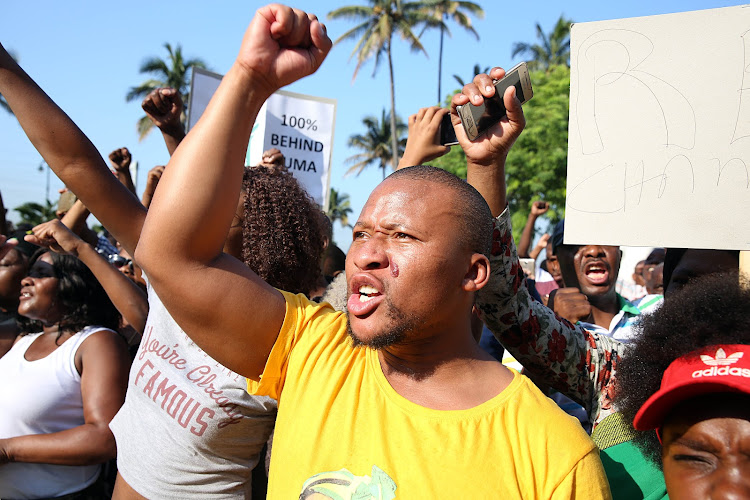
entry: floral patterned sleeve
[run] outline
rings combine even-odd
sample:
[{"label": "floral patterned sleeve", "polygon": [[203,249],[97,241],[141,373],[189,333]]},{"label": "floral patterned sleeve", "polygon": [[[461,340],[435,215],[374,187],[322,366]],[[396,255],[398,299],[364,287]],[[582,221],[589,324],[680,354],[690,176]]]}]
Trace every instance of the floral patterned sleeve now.
[{"label": "floral patterned sleeve", "polygon": [[477,295],[477,304],[482,313],[482,319],[498,340],[527,370],[543,381],[579,403],[584,407],[592,424],[596,424],[612,412],[611,401],[613,394],[613,375],[624,345],[616,340],[585,330],[558,316],[542,304],[532,299],[524,282],[525,278],[519,262],[512,235],[509,212],[507,208],[494,222],[493,241],[490,259],[491,267],[491,280]]}]

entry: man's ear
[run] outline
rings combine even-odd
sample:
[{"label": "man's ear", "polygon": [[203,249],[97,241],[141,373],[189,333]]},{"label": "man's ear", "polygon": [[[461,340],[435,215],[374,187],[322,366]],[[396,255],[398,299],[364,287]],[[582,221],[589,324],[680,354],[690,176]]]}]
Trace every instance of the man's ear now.
[{"label": "man's ear", "polygon": [[490,278],[490,264],[488,258],[484,255],[479,253],[475,253],[471,255],[470,266],[462,282],[462,286],[465,291],[471,292],[475,292],[486,286]]}]

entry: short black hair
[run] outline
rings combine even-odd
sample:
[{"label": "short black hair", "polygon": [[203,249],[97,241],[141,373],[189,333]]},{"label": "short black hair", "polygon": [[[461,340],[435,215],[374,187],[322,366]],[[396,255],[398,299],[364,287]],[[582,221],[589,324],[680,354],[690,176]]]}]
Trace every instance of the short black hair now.
[{"label": "short black hair", "polygon": [[465,246],[472,251],[489,257],[492,243],[493,216],[490,209],[483,197],[473,186],[449,172],[435,167],[424,165],[419,165],[400,169],[389,175],[387,179],[407,179],[428,181],[440,184],[453,189],[456,193],[454,200],[461,215],[459,234],[456,235]]},{"label": "short black hair", "polygon": [[645,260],[645,265],[654,265],[663,263],[665,259],[665,248],[654,248],[649,254]]},{"label": "short black hair", "polygon": [[[642,317],[638,324],[639,333],[617,366],[615,405],[631,423],[640,408],[650,396],[659,390],[664,372],[673,361],[704,347],[720,344],[750,344],[750,282],[736,273],[715,273],[699,278],[673,293],[654,313]],[[661,465],[661,448],[654,431],[636,432],[635,444],[643,450],[645,455],[655,462]]]}]

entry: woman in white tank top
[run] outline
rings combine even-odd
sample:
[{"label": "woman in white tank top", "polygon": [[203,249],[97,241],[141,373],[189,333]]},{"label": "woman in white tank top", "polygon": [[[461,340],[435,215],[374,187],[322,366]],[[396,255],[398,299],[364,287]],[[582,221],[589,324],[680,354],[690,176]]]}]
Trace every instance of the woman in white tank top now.
[{"label": "woman in white tank top", "polygon": [[[6,499],[66,497],[71,498],[97,498],[91,488],[99,474],[101,464],[115,457],[115,441],[108,424],[124,401],[129,363],[126,342],[115,333],[119,320],[119,314],[92,272],[81,260],[87,261],[97,274],[120,273],[103,259],[104,267],[97,269],[98,261],[92,261],[93,248],[82,242],[72,246],[58,243],[55,239],[67,238],[67,230],[57,221],[37,226],[30,240],[61,250],[67,246],[66,251],[82,258],[43,251],[32,257],[29,275],[23,280],[18,313],[29,320],[9,351],[0,360],[0,498]],[[8,248],[0,242],[0,255]]]}]

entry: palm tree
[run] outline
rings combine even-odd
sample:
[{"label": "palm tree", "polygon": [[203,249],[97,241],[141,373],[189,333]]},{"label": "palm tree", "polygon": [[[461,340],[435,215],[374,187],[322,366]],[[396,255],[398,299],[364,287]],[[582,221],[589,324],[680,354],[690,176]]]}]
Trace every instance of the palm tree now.
[{"label": "palm tree", "polygon": [[[427,53],[412,29],[421,24],[428,24],[432,19],[423,9],[423,2],[402,2],[398,0],[368,0],[370,6],[347,6],[331,11],[328,15],[328,19],[352,19],[359,23],[336,40],[336,44],[344,40],[359,38],[350,57],[357,55],[357,64],[353,76],[354,80],[360,67],[370,58],[375,57],[373,72],[374,77],[384,54],[387,58],[390,78],[391,120],[391,151],[398,151],[398,145],[395,100],[395,89],[392,56],[392,40],[394,35],[398,35],[409,43],[411,50]],[[398,167],[399,153],[390,157],[394,168]]]},{"label": "palm tree", "polygon": [[424,0],[424,10],[434,15],[433,22],[428,24],[427,27],[436,27],[440,29],[440,38],[438,68],[438,103],[442,102],[441,91],[442,67],[443,41],[445,32],[450,37],[451,33],[445,21],[451,20],[472,34],[479,40],[479,36],[475,29],[472,27],[469,15],[473,15],[480,19],[484,18],[484,12],[480,5],[468,1],[446,0]]},{"label": "palm tree", "polygon": [[338,219],[343,227],[352,227],[349,223],[348,217],[353,210],[350,205],[350,198],[348,194],[338,192],[335,188],[330,188],[329,205],[327,214],[332,223],[335,223]]},{"label": "palm tree", "polygon": [[482,68],[479,64],[475,64],[473,68],[473,73],[469,80],[466,82],[457,74],[452,75],[454,79],[458,82],[458,84],[462,87],[467,83],[473,81],[474,76],[478,74],[483,73],[487,74],[490,70],[490,67],[486,67]]},{"label": "palm tree", "polygon": [[27,202],[13,209],[18,212],[21,218],[21,223],[26,223],[35,226],[53,219],[56,218],[56,207],[57,203],[46,200],[45,205],[34,202]]},{"label": "palm tree", "polygon": [[[181,47],[179,44],[173,49],[169,42],[164,44],[168,54],[168,61],[157,57],[152,57],[145,60],[139,69],[140,73],[154,74],[155,78],[148,79],[138,86],[130,89],[126,96],[126,101],[140,100],[146,97],[151,91],[161,87],[171,87],[177,89],[185,105],[182,119],[184,124],[189,96],[189,87],[188,70],[192,67],[206,69],[207,65],[203,60],[196,58],[184,60]],[[137,126],[139,140],[143,140],[152,129],[153,125],[149,118],[144,115],[138,122]]]},{"label": "palm tree", "polygon": [[[405,133],[409,129],[398,116],[394,120],[383,108],[380,121],[376,116],[367,116],[362,121],[366,128],[365,134],[356,134],[349,137],[347,144],[363,152],[347,158],[346,163],[354,163],[345,174],[345,176],[352,174],[358,175],[368,166],[375,164],[381,169],[385,179],[387,164],[403,153],[406,143]],[[390,138],[397,136],[398,154],[394,155]],[[396,122],[396,134],[391,133],[391,125]]]},{"label": "palm tree", "polygon": [[536,34],[539,44],[531,44],[523,42],[515,42],[512,49],[512,58],[520,54],[529,56],[529,69],[534,70],[547,70],[550,66],[559,65],[563,65],[570,66],[570,26],[573,21],[565,18],[561,15],[552,31],[549,35],[545,34],[540,25],[536,22]]}]

